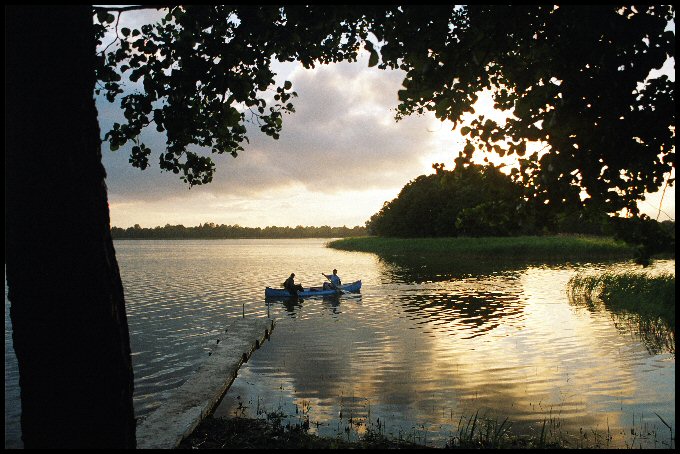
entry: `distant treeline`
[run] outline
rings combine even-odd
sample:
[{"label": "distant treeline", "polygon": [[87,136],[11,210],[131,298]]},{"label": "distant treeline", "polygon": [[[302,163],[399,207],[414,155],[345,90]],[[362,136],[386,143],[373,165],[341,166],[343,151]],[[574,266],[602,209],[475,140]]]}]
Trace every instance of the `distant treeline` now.
[{"label": "distant treeline", "polygon": [[357,226],[349,228],[345,226],[339,227],[322,226],[318,227],[312,226],[283,227],[269,226],[264,228],[256,227],[244,227],[237,225],[219,225],[212,223],[207,223],[192,227],[186,227],[182,225],[171,225],[167,224],[163,227],[145,228],[141,227],[137,224],[133,227],[125,228],[111,227],[112,239],[259,239],[308,238],[338,238],[366,236],[367,232],[365,227]]}]

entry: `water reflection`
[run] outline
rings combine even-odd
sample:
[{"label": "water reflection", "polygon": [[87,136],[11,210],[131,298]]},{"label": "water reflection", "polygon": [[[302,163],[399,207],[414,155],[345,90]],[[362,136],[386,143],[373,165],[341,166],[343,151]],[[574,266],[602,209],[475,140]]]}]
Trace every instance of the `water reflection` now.
[{"label": "water reflection", "polygon": [[675,354],[675,327],[670,325],[664,319],[647,317],[638,314],[627,312],[618,313],[612,312],[613,319],[618,330],[623,334],[629,334],[640,340],[647,349],[650,355],[655,355],[666,353]]},{"label": "water reflection", "polygon": [[629,310],[609,306],[597,300],[593,301],[589,298],[575,298],[571,296],[570,303],[575,306],[583,308],[594,314],[607,314],[613,322],[614,326],[620,334],[633,337],[644,345],[650,355],[669,354],[675,355],[675,325],[669,321],[670,317],[658,316],[636,313]]},{"label": "water reflection", "polygon": [[434,322],[438,329],[466,333],[465,338],[472,338],[492,330],[500,325],[505,317],[517,317],[521,315],[523,303],[519,294],[510,294],[499,291],[485,291],[472,288],[463,288],[459,287],[455,293],[450,293],[446,290],[402,295],[397,298],[402,305],[404,313],[409,314],[413,320],[421,319],[430,322]]},{"label": "water reflection", "polygon": [[305,305],[309,305],[315,302],[322,302],[330,314],[337,315],[342,314],[341,302],[361,303],[361,293],[338,295],[323,295],[304,298],[296,297],[271,297],[265,298],[265,304],[267,308],[268,316],[271,316],[272,307],[278,305],[284,307],[288,316],[294,319],[301,314]]},{"label": "water reflection", "polygon": [[[591,272],[577,275],[578,278],[575,283],[570,282],[568,293],[569,303],[576,307],[583,308],[594,314],[607,314],[611,319],[616,330],[622,335],[631,336],[645,346],[650,355],[670,354],[675,356],[675,306],[656,301],[644,301],[639,305],[625,301],[618,301],[614,298],[608,298],[606,303],[600,297],[601,286],[591,287],[590,278],[593,282],[597,282],[598,273]],[[675,264],[668,261],[656,261],[644,273],[652,276],[670,273],[670,266]],[[623,266],[618,268],[602,267],[599,272],[609,275],[613,272],[633,272],[632,276],[642,271],[637,268]]]},{"label": "water reflection", "polygon": [[488,261],[474,261],[462,262],[435,256],[429,263],[422,257],[402,257],[381,258],[382,276],[388,278],[390,283],[400,283],[396,286],[387,284],[383,286],[394,291],[389,294],[411,320],[427,323],[441,331],[445,331],[449,334],[458,334],[463,340],[482,335],[498,327],[512,319],[521,319],[524,304],[522,283],[519,279],[517,263],[513,267],[506,261],[499,264]]},{"label": "water reflection", "polygon": [[279,303],[283,305],[287,312],[289,316],[294,318],[297,310],[301,309],[304,301],[302,298],[292,297],[285,297],[283,298],[266,298],[265,302],[268,308],[268,313],[270,312],[271,306]]},{"label": "water reflection", "polygon": [[337,315],[341,313],[340,306],[340,299],[341,299],[340,295],[324,295],[322,298],[323,301],[332,314]]},{"label": "water reflection", "polygon": [[[246,384],[236,382],[233,395],[258,396],[258,402],[270,402],[270,409],[288,414],[292,423],[301,418],[299,408],[308,408],[313,431],[325,435],[361,434],[367,427],[379,427],[388,435],[417,437],[442,444],[457,428],[458,421],[476,414],[492,419],[509,417],[517,434],[541,433],[543,421],[550,436],[581,443],[579,429],[586,427],[596,431],[605,427],[620,428],[606,443],[621,447],[631,442],[631,433],[645,446],[668,446],[669,440],[655,437],[664,426],[650,409],[655,408],[665,419],[674,421],[673,407],[665,404],[669,396],[674,402],[674,386],[663,378],[668,363],[665,358],[650,357],[645,348],[620,335],[608,312],[575,311],[567,302],[565,285],[576,269],[571,265],[522,265],[512,270],[500,271],[486,267],[483,274],[468,275],[463,268],[448,274],[426,266],[414,269],[382,260],[376,266],[378,279],[367,278],[362,293],[363,306],[332,302],[307,301],[296,311],[300,318],[286,328],[293,336],[273,343],[242,373]],[[634,418],[656,435],[640,441],[638,427],[632,428],[628,420]],[[656,390],[643,385],[646,379],[662,385]],[[228,395],[221,410],[228,415],[230,410]],[[281,374],[267,384],[274,370]],[[342,312],[329,312],[321,309],[341,308]],[[285,378],[285,385],[274,385]]]},{"label": "water reflection", "polygon": [[492,258],[484,257],[474,258],[432,254],[427,256],[409,255],[377,255],[384,272],[385,281],[390,282],[395,281],[412,284],[417,284],[429,282],[436,282],[465,279],[472,277],[503,274],[511,273],[521,269],[538,266],[565,267],[565,260],[550,259],[546,260],[526,259],[519,257],[504,257]]}]

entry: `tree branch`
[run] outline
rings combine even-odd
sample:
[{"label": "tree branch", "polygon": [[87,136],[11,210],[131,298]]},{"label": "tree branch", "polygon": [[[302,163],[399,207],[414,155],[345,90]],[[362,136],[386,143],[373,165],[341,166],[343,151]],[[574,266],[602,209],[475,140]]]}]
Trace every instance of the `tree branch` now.
[{"label": "tree branch", "polygon": [[118,35],[118,27],[120,19],[121,14],[119,11],[115,26],[115,30],[116,38],[103,49],[100,53],[105,56],[105,54],[109,47],[115,43],[117,41],[121,39]]},{"label": "tree branch", "polygon": [[96,6],[92,8],[95,13],[100,12],[121,12],[137,10],[152,9],[162,9],[175,7],[180,5],[172,5],[169,4],[165,5],[134,5],[121,7],[105,6]]}]

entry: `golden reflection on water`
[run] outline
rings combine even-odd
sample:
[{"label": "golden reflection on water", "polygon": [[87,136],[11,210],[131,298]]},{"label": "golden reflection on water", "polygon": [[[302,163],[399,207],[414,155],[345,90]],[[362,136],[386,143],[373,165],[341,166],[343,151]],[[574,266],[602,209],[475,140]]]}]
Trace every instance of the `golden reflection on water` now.
[{"label": "golden reflection on water", "polygon": [[[518,433],[537,431],[543,421],[548,421],[551,435],[563,439],[574,438],[579,445],[582,427],[610,437],[607,446],[625,446],[630,440],[626,432],[638,409],[650,415],[650,407],[667,412],[668,396],[648,386],[646,380],[655,380],[644,369],[658,368],[658,362],[642,345],[622,336],[606,310],[595,312],[568,304],[565,285],[574,272],[574,267],[543,266],[453,279],[441,274],[428,280],[421,268],[415,273],[389,269],[389,264],[380,263],[380,283],[362,288],[362,308],[371,308],[368,319],[349,301],[339,303],[344,321],[350,321],[339,345],[341,360],[325,364],[335,373],[336,394],[342,403],[333,402],[333,390],[322,391],[331,398],[318,403],[309,416],[323,426],[315,430],[323,434],[341,433],[349,418],[364,422],[354,429],[360,434],[380,417],[394,435],[429,433],[429,441],[443,441],[457,430],[460,421],[477,413],[500,421],[509,415]],[[295,309],[313,319],[313,303],[308,301]],[[298,387],[309,379],[291,370]],[[324,328],[317,332],[318,340],[330,337],[329,331]],[[312,357],[330,354],[327,350],[305,352]],[[640,406],[640,402],[651,402],[651,407]],[[325,387],[316,384],[318,392]]]},{"label": "golden reflection on water", "polygon": [[[651,354],[644,344],[623,334],[608,310],[570,304],[565,293],[566,282],[581,266],[563,265],[537,266],[502,264],[398,263],[382,260],[373,255],[328,250],[319,241],[225,242],[135,243],[135,249],[125,247],[120,259],[130,310],[139,409],[149,412],[159,404],[164,393],[190,372],[230,316],[277,317],[277,328],[271,339],[244,365],[217,413],[256,416],[279,410],[294,424],[310,419],[310,431],[326,435],[354,436],[381,421],[383,434],[424,438],[441,446],[458,428],[460,420],[478,414],[501,420],[508,417],[519,434],[538,430],[545,419],[554,435],[579,437],[581,428],[605,432],[612,427],[612,445],[624,447],[634,418],[658,412],[674,424],[674,356]],[[337,268],[345,281],[361,278],[364,284],[360,295],[262,303],[264,286],[279,283],[292,271],[304,285],[319,285],[319,272]]]},{"label": "golden reflection on water", "polygon": [[[570,304],[566,294],[566,281],[580,269],[600,269],[603,265],[547,265],[463,263],[430,263],[383,260],[372,254],[339,251],[323,248],[323,240],[246,241],[116,242],[128,304],[135,367],[137,415],[145,416],[190,374],[207,354],[230,317],[275,317],[278,324],[271,337],[242,368],[217,413],[224,415],[262,416],[269,412],[281,411],[293,424],[309,419],[311,433],[352,438],[381,421],[381,431],[387,435],[418,438],[440,447],[457,431],[459,422],[476,414],[501,421],[508,417],[517,433],[539,432],[545,419],[555,435],[580,437],[579,428],[607,433],[610,426],[613,446],[626,447],[634,417],[662,426],[653,413],[657,412],[674,425],[674,354],[651,351],[642,342],[621,329],[627,322],[616,320],[606,308]],[[264,301],[264,286],[280,284],[292,271],[303,285],[320,285],[322,271],[327,273],[335,267],[345,282],[362,278],[361,294],[329,298],[307,298],[302,301]]]}]

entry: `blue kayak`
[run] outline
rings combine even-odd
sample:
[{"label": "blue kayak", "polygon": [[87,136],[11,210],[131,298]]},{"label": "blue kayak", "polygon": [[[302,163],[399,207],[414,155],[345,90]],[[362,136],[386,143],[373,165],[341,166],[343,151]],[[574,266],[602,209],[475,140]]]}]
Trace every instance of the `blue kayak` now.
[{"label": "blue kayak", "polygon": [[[331,289],[325,290],[321,287],[315,287],[305,288],[301,291],[298,291],[297,297],[307,297],[321,295],[334,295],[341,294],[345,292],[358,292],[361,287],[361,280],[359,280],[354,282],[340,286],[339,289]],[[265,287],[265,297],[289,297],[293,296],[286,290],[282,288],[277,288]]]}]

